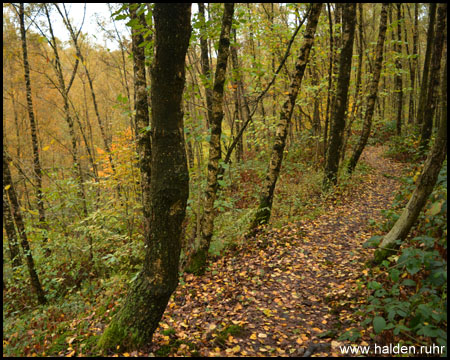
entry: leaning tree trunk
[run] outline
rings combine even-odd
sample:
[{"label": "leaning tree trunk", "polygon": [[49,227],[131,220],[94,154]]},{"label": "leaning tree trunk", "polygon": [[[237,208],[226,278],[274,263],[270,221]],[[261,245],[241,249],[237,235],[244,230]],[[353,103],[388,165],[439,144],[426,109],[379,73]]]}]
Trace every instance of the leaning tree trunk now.
[{"label": "leaning tree trunk", "polygon": [[230,36],[232,21],[234,10],[234,3],[226,3],[224,6],[224,12],[222,20],[222,27],[219,44],[216,70],[215,74],[212,98],[212,118],[208,119],[211,133],[210,139],[207,184],[205,192],[204,213],[200,243],[198,249],[194,250],[187,271],[197,274],[202,274],[205,270],[208,252],[213,233],[215,214],[214,204],[216,197],[218,186],[218,175],[220,170],[221,148],[221,139],[223,112],[223,99],[224,85],[229,52]]},{"label": "leaning tree trunk", "polygon": [[441,61],[446,30],[447,4],[442,2],[438,7],[437,14],[436,32],[433,46],[433,50],[431,62],[430,84],[427,93],[427,100],[425,106],[426,112],[426,116],[424,116],[422,125],[421,134],[420,147],[422,150],[426,150],[431,136],[433,124],[433,119],[437,102],[437,93],[439,85],[441,66]]},{"label": "leaning tree trunk", "polygon": [[[24,21],[24,4],[20,3],[19,11],[21,39],[22,43],[23,60],[24,74],[26,87],[27,109],[30,122],[31,136],[33,155],[33,167],[35,178],[35,183],[39,221],[39,225],[44,234],[44,247],[47,247],[48,233],[48,227],[46,221],[43,199],[42,186],[42,170],[40,162],[38,141],[37,136],[37,127],[33,107],[30,76],[30,69],[28,59],[26,33]],[[47,255],[49,255],[50,249],[46,248]]]},{"label": "leaning tree trunk", "polygon": [[343,21],[344,25],[342,43],[343,43],[340,56],[339,73],[337,84],[337,91],[335,100],[332,104],[332,113],[330,135],[330,141],[328,146],[323,183],[324,188],[328,188],[332,184],[336,185],[340,156],[340,152],[342,147],[343,133],[345,128],[348,90],[350,78],[354,36],[356,21],[356,3],[344,4],[343,15]]},{"label": "leaning tree trunk", "polygon": [[152,148],[150,196],[150,231],[146,235],[146,254],[143,268],[136,279],[132,284],[124,304],[100,339],[99,346],[103,350],[116,349],[119,344],[122,349],[136,349],[150,342],[170,298],[178,283],[178,270],[181,245],[181,234],[189,190],[189,177],[185,149],[182,104],[182,95],[185,82],[185,58],[191,31],[190,19],[191,13],[191,4],[168,4],[157,3],[154,8],[155,34],[155,56],[151,74],[152,126]]},{"label": "leaning tree trunk", "polygon": [[441,168],[446,156],[447,150],[447,62],[444,69],[442,92],[442,105],[441,121],[435,143],[427,158],[422,172],[418,180],[417,185],[410,199],[399,218],[389,232],[383,239],[374,256],[377,263],[381,263],[386,258],[395,252],[399,245],[397,240],[404,241],[413,225],[417,219],[429,196],[432,192],[435,185]]},{"label": "leaning tree trunk", "polygon": [[272,206],[274,191],[281,167],[288,129],[296,99],[302,82],[303,77],[309,58],[310,51],[314,41],[314,38],[322,5],[321,3],[313,3],[304,36],[304,42],[300,50],[296,65],[296,70],[291,83],[289,91],[288,98],[283,105],[280,115],[279,123],[278,123],[270,161],[266,177],[260,197],[259,206],[251,225],[250,230],[253,231],[260,225],[267,224],[270,218]]},{"label": "leaning tree trunk", "polygon": [[352,173],[367,143],[370,133],[377,95],[380,76],[382,68],[383,52],[387,26],[387,9],[390,4],[384,3],[381,10],[380,19],[379,34],[376,49],[373,78],[369,86],[369,94],[367,98],[367,103],[362,132],[359,140],[350,159],[347,172]]},{"label": "leaning tree trunk", "polygon": [[11,173],[9,168],[9,164],[12,160],[6,153],[4,148],[3,151],[3,181],[4,203],[5,201],[5,191],[9,197],[10,210],[13,216],[19,234],[24,255],[25,256],[29,273],[32,287],[37,297],[39,303],[43,304],[47,303],[44,292],[41,286],[38,275],[35,269],[34,261],[25,230],[24,222],[21,214],[16,192],[12,180]]}]

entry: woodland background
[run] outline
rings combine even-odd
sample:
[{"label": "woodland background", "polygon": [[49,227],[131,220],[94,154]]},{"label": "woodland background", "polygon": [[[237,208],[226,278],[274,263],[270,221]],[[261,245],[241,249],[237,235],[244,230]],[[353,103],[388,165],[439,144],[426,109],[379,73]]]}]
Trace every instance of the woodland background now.
[{"label": "woodland background", "polygon": [[[74,28],[64,4],[3,4],[3,352],[5,356],[86,355],[98,354],[96,345],[106,325],[122,304],[129,284],[135,281],[144,262],[146,229],[142,167],[139,162],[139,135],[151,131],[150,123],[137,131],[134,57],[138,46],[144,49],[147,93],[151,87],[154,35],[153,4],[110,4],[110,18],[98,22],[99,29],[118,45],[115,51],[93,41],[93,35]],[[208,185],[208,158],[212,144],[208,98],[212,95],[223,28],[224,3],[199,4],[191,17],[192,31],[186,57],[183,99],[185,149],[189,174],[189,196],[181,231],[180,286],[194,277],[211,276],[213,263],[229,255],[239,260],[241,246],[265,231],[255,223],[261,204],[284,104],[292,94],[292,85],[311,10],[310,4],[235,4],[229,39],[229,52],[223,86],[223,118],[220,137],[221,154],[214,186],[218,189],[210,211],[206,212],[205,190]],[[361,159],[349,174],[350,160],[361,138],[376,61],[375,57],[383,4],[357,4],[347,97],[337,153],[332,149],[341,52],[345,45],[346,5],[323,4],[306,67],[287,127],[281,169],[269,213],[269,229],[281,229],[287,224],[311,221],[330,212],[355,191],[360,191],[373,169]],[[392,177],[401,184],[390,207],[380,208],[383,219],[369,220],[373,235],[366,245],[378,244],[394,225],[419,182],[418,178],[446,120],[446,4],[402,3],[387,6],[387,22],[381,69],[367,149],[382,147],[383,156],[402,165]],[[425,206],[401,250],[375,267],[363,269],[360,285],[369,293],[350,311],[356,315],[332,336],[343,343],[363,343],[381,335],[406,344],[446,344],[447,306],[446,270],[447,266],[447,168],[444,151]],[[242,355],[232,337],[246,337],[241,324],[209,326],[208,331],[216,331],[214,345],[206,350],[180,335],[178,330],[164,322],[155,335],[153,348],[134,352],[117,347],[113,353],[126,356],[153,353],[160,355]],[[202,265],[192,264],[203,245],[202,234],[206,213],[212,216],[211,234]],[[63,18],[71,39],[62,43],[50,25],[55,17]],[[331,176],[327,162],[331,153],[337,156],[336,170]],[[131,30],[140,32],[143,42],[133,47]],[[115,23],[125,21],[130,32],[120,32]],[[270,354],[290,355],[274,345]],[[366,211],[354,198],[353,212]],[[138,21],[143,14],[146,26]],[[386,197],[393,189],[385,188]]]}]

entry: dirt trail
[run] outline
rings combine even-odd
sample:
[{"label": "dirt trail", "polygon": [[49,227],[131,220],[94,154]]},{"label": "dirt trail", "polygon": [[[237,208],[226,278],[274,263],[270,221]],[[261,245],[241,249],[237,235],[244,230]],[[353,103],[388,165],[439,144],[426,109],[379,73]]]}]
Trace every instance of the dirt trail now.
[{"label": "dirt trail", "polygon": [[351,291],[362,271],[364,262],[373,250],[362,249],[362,244],[372,236],[368,219],[381,220],[380,210],[388,208],[400,184],[392,177],[400,175],[401,165],[382,157],[383,147],[367,147],[361,159],[373,169],[351,193],[334,204],[332,199],[325,214],[313,220],[287,225],[281,229],[271,229],[246,243],[243,247],[211,264],[210,269],[203,277],[185,276],[185,283],[179,286],[165,313],[160,329],[154,336],[154,351],[164,345],[169,349],[171,344],[178,344],[169,350],[170,355],[231,356],[298,356],[314,354],[326,356],[339,356],[338,349],[330,348],[330,336],[320,339],[316,336],[327,331],[329,335],[338,337],[350,324],[345,322],[352,312],[352,306],[357,306]]}]

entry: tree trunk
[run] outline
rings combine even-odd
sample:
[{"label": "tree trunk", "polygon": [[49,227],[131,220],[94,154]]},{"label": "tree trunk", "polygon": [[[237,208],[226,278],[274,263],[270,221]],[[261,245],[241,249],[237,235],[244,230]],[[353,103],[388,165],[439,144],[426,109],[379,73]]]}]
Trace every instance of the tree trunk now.
[{"label": "tree trunk", "polygon": [[351,4],[344,4],[343,13],[343,27],[342,48],[340,56],[339,69],[339,74],[337,82],[337,87],[336,98],[332,105],[332,113],[330,135],[330,139],[325,166],[325,171],[323,183],[324,188],[328,188],[332,184],[336,185],[340,157],[340,153],[342,146],[342,140],[345,127],[347,103],[348,91],[351,69],[354,36],[356,20],[356,3]]},{"label": "tree trunk", "polygon": [[11,214],[11,210],[9,204],[5,188],[3,188],[3,212],[4,226],[8,240],[8,244],[10,255],[11,264],[13,269],[21,265],[22,261],[16,232],[13,219]]},{"label": "tree trunk", "polygon": [[[33,152],[33,167],[35,178],[35,183],[37,202],[39,217],[39,225],[43,233],[43,240],[44,247],[47,247],[48,235],[48,226],[46,222],[42,189],[42,171],[39,154],[39,146],[37,136],[37,127],[34,114],[31,89],[30,72],[28,57],[26,34],[24,19],[24,4],[20,3],[19,8],[20,28],[22,45],[24,73],[26,87],[27,107],[30,123],[32,148]],[[50,255],[50,250],[46,248],[47,255]]]},{"label": "tree trunk", "polygon": [[401,135],[402,120],[403,100],[403,92],[402,69],[402,63],[401,59],[402,55],[401,34],[401,3],[397,3],[397,41],[394,46],[394,50],[396,54],[396,58],[395,63],[396,67],[395,82],[396,104],[396,108],[397,112],[396,117],[396,131],[397,135]]},{"label": "tree trunk", "polygon": [[155,56],[151,74],[152,124],[152,148],[150,196],[151,206],[150,230],[146,237],[146,254],[143,268],[136,279],[132,284],[124,304],[102,336],[98,344],[101,349],[116,349],[119,344],[122,349],[136,349],[150,342],[170,298],[178,283],[178,271],[181,242],[182,223],[184,218],[189,189],[189,177],[185,150],[183,116],[181,103],[185,79],[185,59],[191,31],[190,19],[191,15],[191,4],[156,3],[154,8],[155,40]]},{"label": "tree trunk", "polygon": [[366,103],[366,109],[362,132],[359,140],[350,159],[347,172],[352,173],[367,143],[370,133],[372,121],[378,90],[378,85],[382,68],[383,52],[387,26],[387,9],[390,4],[384,3],[381,10],[379,32],[375,57],[373,78],[369,85],[369,94]]},{"label": "tree trunk", "polygon": [[221,140],[223,112],[223,99],[224,85],[229,52],[230,36],[232,21],[234,10],[234,3],[225,3],[222,21],[222,27],[219,44],[216,71],[215,73],[212,100],[212,117],[209,122],[211,132],[209,146],[209,154],[207,184],[205,192],[204,210],[204,214],[199,248],[193,252],[187,271],[197,274],[202,274],[205,270],[208,252],[213,233],[215,215],[214,204],[216,197],[218,186],[218,175],[220,170],[221,150]]},{"label": "tree trunk", "polygon": [[359,14],[358,29],[359,40],[358,42],[358,68],[357,72],[355,90],[351,115],[349,122],[346,127],[346,132],[344,136],[342,149],[340,162],[342,163],[344,160],[346,151],[347,143],[351,135],[351,131],[352,125],[358,115],[358,119],[361,113],[362,83],[362,72],[364,51],[363,44],[363,4],[358,2],[358,10]]},{"label": "tree trunk", "polygon": [[41,286],[38,275],[35,269],[34,261],[25,230],[25,226],[23,220],[20,210],[16,192],[12,182],[12,179],[9,167],[9,163],[13,160],[6,154],[5,149],[3,149],[3,171],[4,201],[5,203],[5,191],[9,196],[10,210],[12,214],[18,230],[24,255],[26,259],[32,287],[37,297],[39,303],[43,304],[47,303],[44,292]]},{"label": "tree trunk", "polygon": [[[136,25],[131,28],[132,36],[133,68],[134,76],[135,110],[135,131],[137,142],[137,148],[139,159],[139,165],[141,172],[141,185],[143,206],[144,222],[144,234],[148,234],[150,230],[150,205],[151,201],[150,196],[151,164],[151,139],[149,125],[150,121],[149,119],[147,86],[145,66],[145,47],[140,46],[144,41],[142,30]],[[143,12],[138,16],[137,2],[130,4],[130,18],[135,20],[138,25],[145,26],[145,16]]]},{"label": "tree trunk", "polygon": [[417,115],[417,120],[416,122],[420,127],[422,124],[425,116],[427,112],[425,106],[427,100],[428,82],[431,58],[432,49],[434,41],[434,29],[436,14],[436,3],[429,3],[429,21],[427,33],[427,38],[426,42],[427,44],[424,63],[419,99],[419,103]]},{"label": "tree trunk", "polygon": [[207,125],[209,129],[209,123],[213,116],[212,111],[213,95],[211,74],[211,70],[209,64],[208,44],[207,43],[206,27],[205,8],[204,3],[198,3],[199,13],[199,18],[202,23],[201,30],[200,42],[201,54],[201,58],[202,74],[204,77],[205,94],[207,107]]},{"label": "tree trunk", "polygon": [[434,40],[431,62],[431,70],[429,88],[427,92],[427,100],[425,104],[426,114],[423,119],[421,133],[420,148],[424,151],[428,148],[428,144],[431,136],[433,124],[433,119],[435,112],[437,101],[437,90],[439,86],[441,67],[441,61],[446,30],[447,3],[438,4],[437,15],[436,32]]},{"label": "tree trunk", "polygon": [[441,95],[442,103],[441,123],[438,132],[435,143],[426,160],[421,174],[417,182],[417,185],[401,215],[387,235],[383,239],[374,256],[377,263],[381,263],[387,257],[396,252],[399,246],[398,240],[401,242],[405,240],[411,228],[414,224],[432,192],[437,180],[438,176],[447,153],[447,61],[445,64],[442,91]]},{"label": "tree trunk", "polygon": [[283,105],[280,115],[279,123],[278,123],[270,161],[266,177],[260,197],[258,210],[252,222],[250,229],[252,231],[261,224],[267,224],[270,218],[275,187],[281,167],[288,128],[297,96],[300,89],[303,77],[309,58],[310,51],[313,44],[317,25],[322,6],[321,2],[312,4],[304,37],[304,42],[299,52],[296,64],[296,70],[291,83],[289,91],[288,98]]},{"label": "tree trunk", "polygon": [[328,77],[328,81],[327,98],[325,115],[324,136],[324,163],[326,160],[326,154],[328,146],[328,139],[329,117],[329,113],[331,97],[332,86],[333,64],[333,58],[334,54],[333,47],[333,26],[331,14],[330,3],[327,3],[329,26],[330,38],[329,36],[330,43],[329,66]]}]

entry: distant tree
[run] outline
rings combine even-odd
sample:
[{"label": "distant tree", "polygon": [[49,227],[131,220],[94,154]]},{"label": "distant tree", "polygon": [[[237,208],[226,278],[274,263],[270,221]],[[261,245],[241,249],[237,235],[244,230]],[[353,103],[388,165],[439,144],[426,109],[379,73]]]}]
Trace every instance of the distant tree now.
[{"label": "distant tree", "polygon": [[281,167],[288,129],[295,104],[296,99],[300,89],[304,73],[309,60],[310,51],[312,47],[322,5],[321,3],[315,3],[311,5],[311,9],[307,25],[304,36],[304,43],[300,49],[295,68],[295,72],[292,79],[286,101],[284,102],[277,127],[275,139],[267,172],[262,191],[260,196],[258,209],[250,227],[251,231],[261,224],[267,224],[270,218],[275,187]]},{"label": "distant tree", "polygon": [[215,214],[214,203],[216,199],[218,184],[220,168],[220,161],[222,157],[221,146],[222,122],[224,116],[223,101],[224,86],[228,59],[230,51],[229,47],[230,43],[230,37],[234,7],[234,3],[225,3],[222,21],[222,28],[220,36],[216,68],[211,103],[212,109],[208,112],[208,116],[212,116],[208,121],[211,132],[209,144],[209,153],[207,183],[205,193],[203,222],[202,227],[202,231],[198,248],[194,250],[187,270],[194,273],[199,274],[203,273],[205,269],[208,252],[213,233]]},{"label": "distant tree", "polygon": [[382,68],[383,54],[383,49],[385,40],[387,25],[387,9],[390,4],[384,3],[381,10],[378,39],[375,51],[374,71],[373,76],[369,84],[368,94],[366,104],[366,108],[362,131],[359,140],[352,153],[347,169],[349,173],[352,173],[355,168],[360,157],[367,143],[370,133],[375,106],[375,104],[377,97],[379,80]]},{"label": "distant tree", "polygon": [[345,128],[347,104],[348,91],[350,79],[354,37],[356,21],[356,3],[343,5],[343,25],[342,46],[339,63],[339,74],[337,82],[337,89],[335,101],[332,104],[332,113],[331,120],[330,139],[327,152],[325,167],[325,172],[323,181],[323,185],[326,189],[332,184],[336,184],[340,157],[340,152],[342,148],[343,133]]},{"label": "distant tree", "polygon": [[153,12],[155,28],[155,54],[151,74],[152,114],[151,118],[152,140],[151,178],[150,185],[150,216],[149,232],[145,234],[146,252],[144,266],[131,286],[123,306],[115,316],[99,341],[99,348],[104,349],[116,349],[119,344],[122,349],[135,349],[150,342],[170,298],[178,283],[178,272],[181,247],[181,226],[184,219],[189,189],[189,177],[185,149],[183,115],[181,104],[185,80],[185,58],[191,32],[190,18],[191,14],[191,4],[182,4],[156,3]]}]

